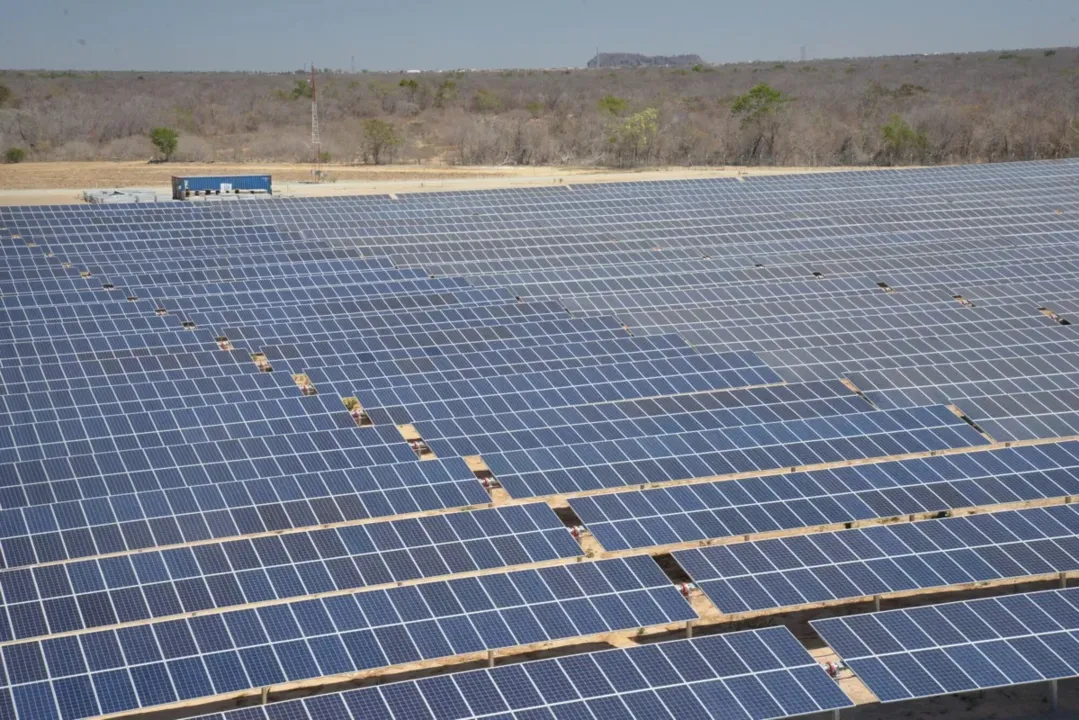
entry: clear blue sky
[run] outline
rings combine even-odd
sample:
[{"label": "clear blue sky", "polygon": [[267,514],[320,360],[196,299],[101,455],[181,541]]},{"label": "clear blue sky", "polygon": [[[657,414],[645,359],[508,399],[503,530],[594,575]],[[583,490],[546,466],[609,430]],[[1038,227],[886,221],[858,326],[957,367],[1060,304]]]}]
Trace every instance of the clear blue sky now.
[{"label": "clear blue sky", "polygon": [[587,0],[214,0],[198,2],[164,2],[160,0],[0,0],[0,69],[293,70],[313,61],[319,67],[348,69],[353,55],[356,67],[374,70],[582,66],[597,49],[651,54],[698,53],[708,62],[796,59],[803,44],[811,58],[1079,45],[1079,0]]}]

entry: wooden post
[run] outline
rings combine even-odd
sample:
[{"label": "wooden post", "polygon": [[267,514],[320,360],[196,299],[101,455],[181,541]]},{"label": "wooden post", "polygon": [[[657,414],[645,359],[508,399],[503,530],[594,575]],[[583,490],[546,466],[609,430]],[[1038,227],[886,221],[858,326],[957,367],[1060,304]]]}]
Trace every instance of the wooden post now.
[{"label": "wooden post", "polygon": [[495,665],[495,659],[493,650],[488,650],[487,657],[487,667],[492,669]]},{"label": "wooden post", "polygon": [[874,612],[879,612],[881,608],[881,595],[874,595],[873,600]]},{"label": "wooden post", "polygon": [[263,686],[261,690],[261,695],[260,700],[261,704],[266,704],[268,701],[269,690],[269,686]]},{"label": "wooden post", "polygon": [[1067,572],[1059,572],[1059,585],[1060,589],[1065,589],[1067,586]]},{"label": "wooden post", "polygon": [[686,639],[692,639],[693,635],[693,620],[686,620]]}]

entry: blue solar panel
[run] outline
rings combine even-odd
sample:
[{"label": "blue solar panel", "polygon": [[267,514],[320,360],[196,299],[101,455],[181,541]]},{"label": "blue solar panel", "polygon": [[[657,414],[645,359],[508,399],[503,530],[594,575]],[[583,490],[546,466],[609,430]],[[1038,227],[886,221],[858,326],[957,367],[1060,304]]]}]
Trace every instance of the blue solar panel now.
[{"label": "blue solar panel", "polygon": [[778,718],[850,707],[850,701],[786,628],[768,628],[531,662],[386,685],[212,715],[215,720],[307,720],[396,718],[469,718],[494,717],[518,719],[561,716],[567,713],[586,713],[586,717],[655,719],[680,709],[701,718]]},{"label": "blue solar panel", "polygon": [[[196,616],[87,632],[76,636],[11,643],[2,648],[9,681],[0,691],[13,693],[18,717],[32,718],[38,705],[74,682],[93,685],[100,694],[120,694],[130,702],[124,709],[146,708],[204,696],[473,653],[614,631],[665,625],[695,619],[697,615],[650,557],[639,557],[495,574],[348,594],[335,594],[243,609],[223,609]],[[69,647],[63,661],[45,662],[57,642]]]},{"label": "blue solar panel", "polygon": [[995,449],[977,453],[913,459],[840,468],[576,498],[568,502],[603,548],[613,551],[816,527],[855,521],[1065,497],[1079,492],[1079,444],[1062,444]]},{"label": "blue solar panel", "polygon": [[932,606],[813,621],[812,625],[882,702],[887,702],[1079,676],[1079,644],[1074,633],[1079,630],[1079,590],[1069,589],[964,601]]},{"label": "blue solar panel", "polygon": [[884,525],[803,536],[675,551],[674,557],[723,613],[732,614],[839,600],[849,600],[891,593],[1045,575],[1079,569],[1079,513],[1067,505],[892,525]]},{"label": "blue solar panel", "polygon": [[[19,717],[78,717],[201,699],[209,695],[471,652],[676,622],[696,617],[651,558],[573,563],[582,550],[549,506],[522,500],[563,493],[604,551],[622,551],[1000,504],[1054,500],[1079,493],[1075,444],[1079,346],[1069,327],[1079,266],[1075,161],[770,178],[716,179],[415,195],[0,209],[0,639],[8,684],[0,694]],[[734,635],[672,656],[644,648],[475,673],[480,702],[448,676],[356,694],[265,711],[395,717],[558,713],[601,717],[680,716],[767,717],[815,712],[839,691],[816,667],[783,664],[778,645]],[[1070,510],[1052,508],[711,547],[678,556],[723,611],[741,612],[987,578],[1027,577],[1079,562]],[[949,689],[963,684],[933,647],[901,670],[912,687]],[[1037,446],[1003,449],[990,440],[1036,440]]]}]

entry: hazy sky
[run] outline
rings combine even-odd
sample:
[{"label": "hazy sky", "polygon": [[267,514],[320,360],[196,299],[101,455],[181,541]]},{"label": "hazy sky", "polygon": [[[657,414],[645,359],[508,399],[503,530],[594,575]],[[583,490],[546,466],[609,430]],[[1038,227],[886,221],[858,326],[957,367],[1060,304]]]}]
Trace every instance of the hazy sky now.
[{"label": "hazy sky", "polygon": [[597,49],[655,54],[698,53],[708,62],[796,59],[803,44],[811,58],[1079,45],[1079,0],[580,0],[212,0],[208,2],[163,2],[152,0],[0,0],[0,68],[187,70],[293,70],[312,62],[321,67],[348,69],[354,55],[356,69],[429,69],[582,66]]}]

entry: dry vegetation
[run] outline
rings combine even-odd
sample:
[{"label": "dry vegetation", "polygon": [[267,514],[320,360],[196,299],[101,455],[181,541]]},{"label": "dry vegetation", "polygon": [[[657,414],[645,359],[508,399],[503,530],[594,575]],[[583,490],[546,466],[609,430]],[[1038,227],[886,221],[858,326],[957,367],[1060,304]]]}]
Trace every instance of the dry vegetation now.
[{"label": "dry vegetation", "polygon": [[[334,163],[434,162],[469,165],[691,166],[696,165],[883,165],[999,161],[1072,156],[1079,147],[1079,49],[1061,49],[887,58],[663,68],[390,74],[382,73],[324,74],[319,81],[323,147]],[[294,162],[309,159],[309,104],[304,74],[210,73],[71,73],[2,71],[0,94],[0,153],[18,147],[28,160],[146,160],[155,154],[147,136],[154,127],[176,128],[180,137],[175,160],[226,162]]]}]

